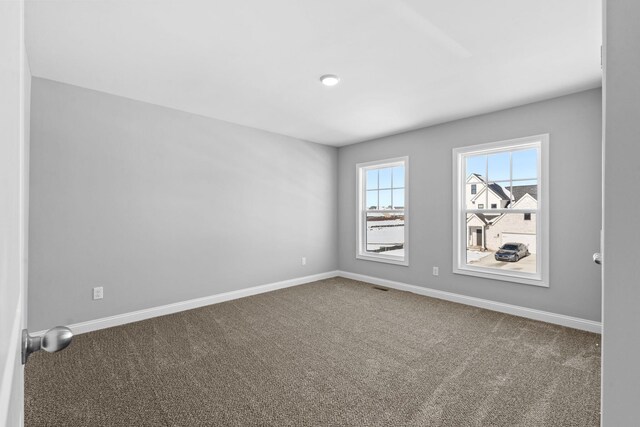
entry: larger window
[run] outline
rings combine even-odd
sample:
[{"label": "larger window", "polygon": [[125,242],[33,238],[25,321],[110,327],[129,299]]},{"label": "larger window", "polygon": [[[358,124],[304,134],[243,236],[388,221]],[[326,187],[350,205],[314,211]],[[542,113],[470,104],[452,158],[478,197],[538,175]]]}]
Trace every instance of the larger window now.
[{"label": "larger window", "polygon": [[376,162],[357,164],[358,190],[358,229],[356,258],[403,265],[408,265],[408,221],[407,188],[408,159],[404,157]]},{"label": "larger window", "polygon": [[477,276],[548,287],[548,192],[546,186],[548,179],[548,163],[547,158],[548,134],[454,149],[454,273]]}]

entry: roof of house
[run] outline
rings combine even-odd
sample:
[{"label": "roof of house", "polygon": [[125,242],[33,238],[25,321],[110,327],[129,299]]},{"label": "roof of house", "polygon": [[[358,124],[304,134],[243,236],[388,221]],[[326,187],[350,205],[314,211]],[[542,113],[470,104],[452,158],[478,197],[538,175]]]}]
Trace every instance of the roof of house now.
[{"label": "roof of house", "polygon": [[491,214],[475,213],[472,215],[474,215],[487,225],[491,224],[494,220],[500,216],[502,215],[498,214]]},{"label": "roof of house", "polygon": [[499,197],[504,200],[509,200],[509,196],[504,191],[503,187],[498,184],[494,183],[492,183],[487,186]]},{"label": "roof of house", "polygon": [[[503,187],[496,183],[492,183],[487,185],[487,187],[491,190],[500,198],[504,200],[510,200],[510,198],[505,192]],[[486,183],[486,181],[484,177],[478,174],[474,173],[470,174],[474,176],[475,176],[482,181]]]},{"label": "roof of house", "polygon": [[518,201],[527,194],[528,194],[536,200],[537,200],[537,185],[520,185],[522,186],[505,187],[510,191],[514,198],[514,203]]},{"label": "roof of house", "polygon": [[498,217],[500,216],[500,214],[496,214],[490,215],[492,214],[487,214],[477,213],[476,215],[482,220],[486,223],[489,224]]}]

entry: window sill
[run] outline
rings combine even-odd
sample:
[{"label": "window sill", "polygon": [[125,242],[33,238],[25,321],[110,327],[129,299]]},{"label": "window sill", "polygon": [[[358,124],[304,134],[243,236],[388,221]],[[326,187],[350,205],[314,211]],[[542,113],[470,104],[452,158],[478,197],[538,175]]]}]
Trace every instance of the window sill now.
[{"label": "window sill", "polygon": [[549,286],[548,280],[544,280],[543,278],[533,276],[533,277],[518,276],[513,274],[497,272],[491,272],[481,269],[462,267],[454,267],[453,272],[454,274],[458,274],[496,280],[500,281],[504,281],[528,285],[548,288]]},{"label": "window sill", "polygon": [[404,266],[408,266],[409,264],[408,260],[406,255],[404,259],[400,259],[396,257],[392,257],[380,255],[375,256],[377,255],[362,254],[360,253],[356,255],[356,259],[364,260],[397,265]]}]

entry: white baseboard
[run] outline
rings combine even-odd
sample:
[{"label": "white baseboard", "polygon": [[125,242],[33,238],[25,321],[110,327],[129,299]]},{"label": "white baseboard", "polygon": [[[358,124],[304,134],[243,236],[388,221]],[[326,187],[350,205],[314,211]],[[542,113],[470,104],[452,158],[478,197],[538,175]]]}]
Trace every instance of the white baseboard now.
[{"label": "white baseboard", "polygon": [[602,324],[599,322],[563,315],[529,308],[487,300],[419,286],[353,273],[342,271],[338,271],[338,276],[365,282],[422,295],[472,306],[531,319],[596,333],[602,334]]},{"label": "white baseboard", "polygon": [[[68,325],[75,335],[130,323],[179,312],[254,295],[334,277],[338,275],[337,270],[323,273],[296,278],[268,284],[213,295],[165,305],[112,316]],[[39,331],[32,335],[42,335],[47,331]]]},{"label": "white baseboard", "polygon": [[[68,326],[76,335],[107,328],[201,307],[285,288],[313,282],[338,276],[422,295],[500,312],[568,327],[596,333],[602,333],[602,326],[599,322],[512,305],[433,289],[344,271],[332,271],[248,288],[170,304],[107,317],[74,324]],[[39,331],[32,335],[43,335],[45,331]]]}]

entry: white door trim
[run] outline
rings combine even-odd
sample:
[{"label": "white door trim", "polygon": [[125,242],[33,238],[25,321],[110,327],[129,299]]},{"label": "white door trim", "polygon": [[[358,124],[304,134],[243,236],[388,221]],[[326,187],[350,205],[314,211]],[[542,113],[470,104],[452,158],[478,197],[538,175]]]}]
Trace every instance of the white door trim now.
[{"label": "white door trim", "polygon": [[[23,304],[22,296],[20,296],[12,325],[11,324],[12,332],[8,345],[8,355],[5,366],[3,368],[0,386],[0,425],[9,426],[9,418],[11,415],[10,404],[17,399],[12,393],[14,389],[14,381],[18,380],[22,382],[22,376],[16,376],[16,368],[21,362],[16,359],[21,350],[19,346],[23,320],[23,310],[20,309]],[[18,397],[22,400],[22,396]]]},{"label": "white door trim", "polygon": [[4,297],[1,310],[6,310],[0,322],[3,340],[0,344],[5,347],[0,363],[0,425],[12,426],[23,426],[23,369],[20,358],[21,348],[21,332],[25,324],[26,304],[25,290],[27,269],[26,262],[27,209],[28,161],[26,119],[28,105],[25,91],[27,87],[26,54],[24,40],[24,0],[0,1],[0,12],[3,40],[0,44],[4,63],[0,72],[0,90],[4,98],[0,107],[3,118],[0,139],[3,171],[1,192],[5,195],[0,206],[5,238],[0,243],[0,265],[2,265],[0,297]]}]

